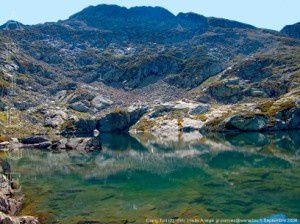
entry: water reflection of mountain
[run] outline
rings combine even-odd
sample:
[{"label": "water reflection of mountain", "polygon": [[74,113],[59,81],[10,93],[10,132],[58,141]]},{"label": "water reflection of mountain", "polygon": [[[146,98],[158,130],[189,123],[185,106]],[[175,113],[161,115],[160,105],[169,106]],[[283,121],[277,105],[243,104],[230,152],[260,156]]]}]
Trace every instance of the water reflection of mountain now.
[{"label": "water reflection of mountain", "polygon": [[165,139],[158,136],[148,135],[103,135],[101,139],[103,143],[103,151],[99,153],[83,154],[76,152],[52,153],[33,150],[22,150],[20,159],[15,161],[11,159],[16,154],[20,158],[20,151],[11,152],[8,158],[12,164],[16,164],[23,169],[34,168],[36,173],[61,171],[66,173],[71,172],[75,172],[88,178],[97,176],[105,178],[111,175],[128,170],[137,170],[155,173],[163,175],[184,167],[197,167],[202,169],[213,168],[252,167],[276,166],[283,167],[288,167],[298,162],[300,145],[299,136],[299,132],[284,132],[282,133],[257,133],[227,134],[216,134],[204,137],[199,134],[190,134],[186,136],[177,136],[177,140],[174,138]]}]

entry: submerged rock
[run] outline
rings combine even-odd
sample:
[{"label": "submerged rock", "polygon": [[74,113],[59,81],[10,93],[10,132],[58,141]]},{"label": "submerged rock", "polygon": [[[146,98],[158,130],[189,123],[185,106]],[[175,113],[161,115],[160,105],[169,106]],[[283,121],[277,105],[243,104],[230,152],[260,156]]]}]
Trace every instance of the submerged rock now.
[{"label": "submerged rock", "polygon": [[85,152],[90,152],[96,150],[102,150],[102,144],[99,138],[70,138],[68,139],[62,139],[58,141],[53,142],[51,146],[51,149],[54,151],[58,151],[65,150],[69,151],[71,150]]}]

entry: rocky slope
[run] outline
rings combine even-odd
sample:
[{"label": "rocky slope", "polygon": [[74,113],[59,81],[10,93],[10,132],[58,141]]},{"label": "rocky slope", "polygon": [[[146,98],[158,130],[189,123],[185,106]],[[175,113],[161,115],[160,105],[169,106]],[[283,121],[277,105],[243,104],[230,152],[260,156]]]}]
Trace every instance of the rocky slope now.
[{"label": "rocky slope", "polygon": [[[286,28],[281,32],[259,29],[250,25],[224,19],[206,17],[193,13],[181,13],[174,15],[165,9],[157,7],[137,7],[129,9],[113,5],[101,5],[89,7],[63,21],[27,26],[12,20],[0,27],[0,134],[17,134],[21,135],[58,133],[65,132],[84,132],[91,133],[92,129],[96,128],[103,132],[127,130],[139,120],[156,110],[159,105],[172,104],[180,100],[186,100],[194,104],[205,103],[210,108],[233,108],[242,108],[246,105],[259,104],[263,101],[274,102],[286,97],[289,93],[294,96],[300,81],[300,39],[285,36],[297,37]],[[253,114],[257,114],[252,106],[245,108]],[[203,119],[203,112],[193,115]],[[143,113],[136,108],[148,108]],[[291,108],[297,108],[295,102]],[[190,119],[190,115],[182,118]]]}]

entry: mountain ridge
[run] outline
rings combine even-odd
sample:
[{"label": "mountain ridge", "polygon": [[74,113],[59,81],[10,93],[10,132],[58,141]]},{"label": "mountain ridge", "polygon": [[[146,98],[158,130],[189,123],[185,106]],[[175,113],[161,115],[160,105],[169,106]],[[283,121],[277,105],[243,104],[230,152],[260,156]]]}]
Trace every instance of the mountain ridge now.
[{"label": "mountain ridge", "polygon": [[[28,110],[37,110],[39,104],[46,108],[54,103],[67,110],[71,114],[86,118],[101,115],[118,108],[122,108],[138,102],[151,103],[156,100],[163,102],[185,99],[208,102],[214,104],[239,104],[279,98],[299,87],[300,41],[279,32],[257,28],[250,25],[229,20],[202,16],[194,13],[181,13],[174,15],[165,9],[149,7],[137,7],[130,9],[117,6],[101,5],[97,7],[89,7],[65,20],[29,26],[22,26],[22,29],[5,29],[0,31],[0,76],[1,108],[13,107],[41,126],[44,121],[36,117],[36,113],[28,115]],[[94,97],[102,106],[95,107]]]}]

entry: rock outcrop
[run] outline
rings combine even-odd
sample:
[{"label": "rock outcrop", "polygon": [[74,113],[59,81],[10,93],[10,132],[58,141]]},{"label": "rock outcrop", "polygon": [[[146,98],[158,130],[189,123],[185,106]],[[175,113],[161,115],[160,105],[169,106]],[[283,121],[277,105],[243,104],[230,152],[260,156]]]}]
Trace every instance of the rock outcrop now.
[{"label": "rock outcrop", "polygon": [[[137,105],[139,106],[132,106],[124,110],[118,109],[99,118],[93,119],[88,119],[86,120],[82,119],[77,122],[75,122],[74,126],[73,133],[90,134],[93,134],[95,129],[103,133],[108,133],[128,131],[147,111],[149,107]],[[71,132],[67,128],[65,131],[66,133]]]},{"label": "rock outcrop", "polygon": [[13,216],[21,209],[23,201],[23,195],[20,193],[20,189],[16,189],[17,185],[9,178],[9,173],[8,176],[0,173],[0,223],[9,224],[38,224],[39,222],[37,218],[30,216],[25,216],[19,217]]},{"label": "rock outcrop", "polygon": [[203,129],[207,131],[242,131],[240,132],[249,131],[272,131],[285,130],[300,129],[300,108],[298,103],[299,99],[299,91],[296,90],[289,93],[277,100],[270,100],[260,101],[250,104],[239,104],[231,105],[228,107],[220,106],[212,109],[210,113],[206,114],[208,119],[204,124]]},{"label": "rock outcrop", "polygon": [[53,139],[48,137],[44,137],[34,136],[35,137],[30,137],[22,139],[19,141],[8,140],[0,143],[0,148],[1,150],[5,149],[9,150],[19,148],[29,148],[43,150],[59,152],[64,151],[73,151],[86,152],[90,152],[98,150],[102,150],[102,144],[100,138],[94,137],[95,138],[89,137],[61,137],[57,136]]}]

